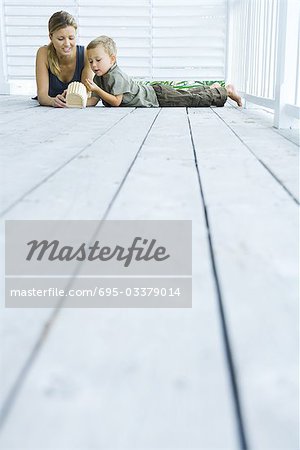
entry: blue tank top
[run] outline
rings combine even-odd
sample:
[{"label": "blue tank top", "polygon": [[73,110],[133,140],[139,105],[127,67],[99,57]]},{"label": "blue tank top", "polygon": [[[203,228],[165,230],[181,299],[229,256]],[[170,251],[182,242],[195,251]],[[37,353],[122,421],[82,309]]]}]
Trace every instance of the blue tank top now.
[{"label": "blue tank top", "polygon": [[77,81],[81,81],[81,77],[82,71],[84,67],[84,46],[77,45],[76,58],[76,65],[72,80],[68,82],[63,82],[48,69],[49,77],[49,87],[48,94],[50,97],[54,97],[59,94],[62,94],[64,90],[68,88],[68,85],[72,82]]}]

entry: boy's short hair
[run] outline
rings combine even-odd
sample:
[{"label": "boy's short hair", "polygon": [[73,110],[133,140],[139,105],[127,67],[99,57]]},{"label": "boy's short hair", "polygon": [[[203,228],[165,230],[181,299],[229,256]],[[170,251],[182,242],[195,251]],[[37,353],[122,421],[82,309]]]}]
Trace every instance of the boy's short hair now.
[{"label": "boy's short hair", "polygon": [[89,43],[87,47],[87,50],[96,48],[97,46],[101,45],[109,56],[116,56],[117,52],[117,49],[116,44],[113,39],[107,36],[103,35],[96,38]]}]

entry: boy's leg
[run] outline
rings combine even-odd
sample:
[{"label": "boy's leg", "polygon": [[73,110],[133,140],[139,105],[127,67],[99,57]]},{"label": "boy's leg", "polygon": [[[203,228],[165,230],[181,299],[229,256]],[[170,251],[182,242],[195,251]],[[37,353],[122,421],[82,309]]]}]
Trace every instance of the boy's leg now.
[{"label": "boy's leg", "polygon": [[[208,97],[210,103],[211,104],[207,106],[212,106],[223,107],[227,100],[228,94],[227,95],[227,90],[218,83],[214,83],[213,85],[207,86],[201,86],[194,88],[188,89],[188,91],[192,94],[197,94],[203,99],[207,97]],[[202,104],[198,105],[202,107]]]},{"label": "boy's leg", "polygon": [[206,86],[201,86],[194,88],[182,90],[163,85],[155,84],[153,87],[156,93],[160,107],[201,107],[220,106],[224,106],[227,99],[227,94],[226,89],[220,86],[211,89]]}]

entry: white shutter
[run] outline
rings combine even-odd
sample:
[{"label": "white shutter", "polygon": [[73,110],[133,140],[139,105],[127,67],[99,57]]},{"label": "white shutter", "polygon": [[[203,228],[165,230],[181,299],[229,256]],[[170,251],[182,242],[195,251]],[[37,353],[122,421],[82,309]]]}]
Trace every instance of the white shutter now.
[{"label": "white shutter", "polygon": [[57,0],[48,0],[44,2],[40,0],[30,0],[26,1],[18,0],[4,0],[4,16],[6,43],[7,71],[9,80],[16,79],[33,79],[35,76],[35,56],[38,48],[43,45],[49,43],[48,32],[48,21],[50,16],[55,12],[61,10],[66,10],[76,17],[77,11],[75,0],[65,0],[60,2]]},{"label": "white shutter", "polygon": [[173,79],[177,78],[199,80],[220,80],[225,78],[225,53],[227,26],[227,0],[153,0],[153,79]]},{"label": "white shutter", "polygon": [[123,70],[132,76],[151,78],[151,2],[148,0],[130,0],[126,1],[108,0],[78,0],[79,10],[79,24],[80,42],[85,45],[99,35],[106,35],[112,37],[116,42],[118,49],[118,63]]},{"label": "white shutter", "polygon": [[227,0],[155,0],[65,0],[61,1],[53,0],[3,0],[4,8],[5,42],[8,79],[34,79],[35,54],[39,46],[49,43],[47,27],[49,18],[55,11],[66,10],[75,16],[78,22],[79,43],[84,45],[97,36],[104,34],[115,38],[118,48],[118,63],[128,74],[139,78],[150,79],[194,80],[225,79],[225,57],[227,13]]}]

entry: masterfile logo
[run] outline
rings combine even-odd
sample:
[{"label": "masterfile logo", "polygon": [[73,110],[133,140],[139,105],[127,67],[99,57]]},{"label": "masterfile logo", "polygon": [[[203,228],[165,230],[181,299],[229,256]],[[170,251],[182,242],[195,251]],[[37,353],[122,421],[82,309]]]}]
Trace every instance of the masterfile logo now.
[{"label": "masterfile logo", "polygon": [[34,256],[40,261],[45,256],[52,261],[58,260],[63,261],[70,261],[74,259],[78,261],[107,261],[114,258],[118,261],[124,262],[124,267],[128,267],[133,258],[138,261],[148,261],[152,259],[156,261],[163,261],[171,256],[166,253],[166,248],[162,246],[156,247],[156,239],[151,239],[150,244],[147,239],[140,237],[135,237],[131,246],[127,248],[117,245],[113,248],[106,246],[101,247],[99,241],[95,241],[93,245],[87,245],[84,241],[78,248],[66,245],[61,246],[60,241],[56,240],[50,242],[46,240],[39,241],[35,240],[28,242],[27,245],[31,246],[28,254],[26,260],[31,261]]},{"label": "masterfile logo", "polygon": [[192,307],[192,221],[6,221],[6,307],[54,307],[59,300],[60,306],[71,307]]}]

